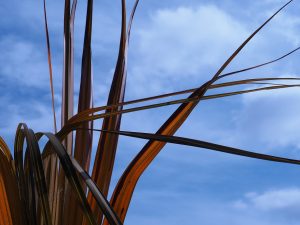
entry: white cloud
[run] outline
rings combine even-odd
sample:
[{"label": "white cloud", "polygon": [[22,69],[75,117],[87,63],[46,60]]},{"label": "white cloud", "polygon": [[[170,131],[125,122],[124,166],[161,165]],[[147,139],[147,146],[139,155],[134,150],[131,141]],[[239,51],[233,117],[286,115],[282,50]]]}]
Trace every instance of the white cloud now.
[{"label": "white cloud", "polygon": [[0,75],[14,82],[17,82],[28,87],[42,88],[43,87],[49,87],[49,73],[48,68],[47,57],[46,44],[41,52],[40,46],[31,41],[22,40],[13,36],[7,36],[4,38],[0,39],[0,45],[1,51],[0,60],[1,64],[0,71]]},{"label": "white cloud", "polygon": [[300,188],[285,188],[283,189],[278,189],[266,191],[262,193],[258,193],[254,192],[246,194],[243,199],[236,200],[232,205],[239,210],[255,210],[259,212],[265,213],[270,212],[276,212],[280,214],[291,214],[295,213],[300,206]]},{"label": "white cloud", "polygon": [[299,33],[300,23],[300,18],[296,15],[291,14],[284,12],[283,12],[280,18],[275,19],[274,30],[275,35],[277,34],[281,36],[285,40],[289,43],[291,43],[294,45],[299,45],[300,43]]},{"label": "white cloud", "polygon": [[213,5],[203,5],[196,7],[179,7],[175,10],[169,9],[161,9],[152,14],[150,20],[141,27],[137,27],[136,36],[132,37],[133,43],[131,47],[135,61],[129,66],[129,83],[133,82],[140,85],[140,89],[144,89],[146,84],[148,89],[156,91],[161,90],[168,90],[180,83],[182,85],[197,81],[197,86],[203,81],[209,78],[216,69],[221,64],[246,36],[248,32],[241,23],[233,18],[223,10]]},{"label": "white cloud", "polygon": [[237,140],[243,141],[248,143],[253,142],[259,144],[263,147],[275,149],[286,147],[300,147],[299,143],[300,133],[299,135],[300,120],[299,116],[300,112],[300,108],[298,103],[300,94],[299,88],[292,88],[284,90],[278,90],[259,92],[243,96],[242,109],[235,111],[235,117]]},{"label": "white cloud", "polygon": [[256,195],[251,197],[250,200],[255,207],[259,209],[266,210],[284,209],[288,209],[294,207],[300,208],[300,189],[294,188],[292,189],[287,189],[277,190],[266,192],[260,195]]}]

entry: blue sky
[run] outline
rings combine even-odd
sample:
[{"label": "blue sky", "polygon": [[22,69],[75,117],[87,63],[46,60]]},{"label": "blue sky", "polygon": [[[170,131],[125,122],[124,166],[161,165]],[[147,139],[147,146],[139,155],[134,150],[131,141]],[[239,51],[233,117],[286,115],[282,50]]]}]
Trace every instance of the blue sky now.
[{"label": "blue sky", "polygon": [[[240,225],[292,225],[299,224],[300,194],[299,167],[292,165],[285,165],[244,158],[198,149],[168,144],[141,178],[134,194],[125,224],[161,225],[172,224],[192,224],[215,225],[223,224]],[[127,89],[126,96],[127,100],[196,87],[211,77],[243,40],[269,16],[285,2],[280,0],[241,1],[233,0],[216,1],[174,0],[157,0],[145,1],[141,0],[134,23],[129,53]],[[47,58],[43,20],[42,1],[0,1],[0,82],[1,86],[0,135],[12,146],[14,132],[19,122],[25,122],[36,131],[53,131]],[[194,138],[280,156],[299,158],[300,122],[299,89],[255,93],[247,95],[201,102],[177,133],[177,135]],[[105,104],[116,60],[120,21],[120,1],[95,1],[94,13],[93,36],[94,104],[98,106]],[[300,45],[300,20],[299,13],[300,3],[296,0],[257,35],[225,71],[229,71],[258,64],[280,56]],[[53,56],[54,82],[56,95],[57,113],[59,113],[62,66],[63,1],[48,1],[48,14],[50,34]],[[155,132],[174,110],[176,106],[156,109],[124,115],[122,125],[123,130]],[[253,71],[239,75],[233,78],[299,76],[299,52],[278,63]],[[122,137],[120,140],[113,180],[114,185],[132,158],[144,145],[145,141]],[[76,60],[75,71],[75,90],[77,95],[84,25],[85,1],[79,1],[75,32],[75,54]],[[132,6],[133,1],[129,0],[128,9]],[[101,127],[97,121],[96,126]]]}]

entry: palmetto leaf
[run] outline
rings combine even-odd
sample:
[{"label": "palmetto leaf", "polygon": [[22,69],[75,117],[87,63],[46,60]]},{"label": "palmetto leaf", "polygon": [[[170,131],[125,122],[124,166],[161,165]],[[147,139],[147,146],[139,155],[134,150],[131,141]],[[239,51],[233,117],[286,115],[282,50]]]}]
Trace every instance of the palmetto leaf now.
[{"label": "palmetto leaf", "polygon": [[112,224],[121,225],[122,223],[114,211],[111,207],[109,203],[93,181],[92,179],[86,171],[82,169],[78,162],[73,158],[70,158],[73,164],[77,171],[84,180],[96,201],[99,207],[104,214],[107,218],[110,224]]},{"label": "palmetto leaf", "polygon": [[161,135],[149,133],[140,132],[120,131],[113,131],[97,130],[103,132],[113,133],[117,133],[120,135],[150,140],[168,143],[170,143],[201,148],[232,154],[252,158],[270,161],[274,162],[278,162],[290,164],[300,165],[300,160],[291,159],[264,154],[256,153],[252,151],[249,151],[231,147],[226,146],[208,142],[194,139],[176,136]]},{"label": "palmetto leaf", "polygon": [[23,223],[24,216],[20,201],[17,183],[13,162],[12,157],[8,148],[8,147],[2,138],[0,136],[0,224],[11,225],[22,225]]},{"label": "palmetto leaf", "polygon": [[[74,23],[74,16],[71,22],[70,11],[70,0],[65,0],[64,21],[64,70],[63,77],[62,100],[62,110],[61,114],[62,116],[61,120],[62,126],[66,123],[69,118],[73,115],[73,108],[74,102],[73,98],[74,92],[74,82],[73,67],[74,61],[73,63],[74,58],[73,54],[73,45],[74,25],[71,26],[71,23]],[[70,155],[72,152],[72,137],[70,134],[65,144]]]},{"label": "palmetto leaf", "polygon": [[[184,90],[155,96],[123,102],[117,104],[98,107],[92,108],[78,113],[72,117],[69,121],[69,122],[73,121],[78,118],[86,115],[94,113],[101,110],[110,109],[115,107],[127,105],[141,102],[153,100],[177,95],[189,93],[193,92],[197,90],[197,88],[193,88],[193,89]],[[299,80],[299,78],[295,77],[287,77],[289,78],[279,77],[273,78],[267,77],[269,78],[263,78],[249,79],[237,81],[227,82],[220,84],[213,84],[208,87],[208,89],[211,89],[215,88],[235,85],[252,83],[258,81],[284,80]],[[298,47],[281,56],[277,58],[257,65],[223,74],[219,76],[219,79],[224,77],[229,76],[240,73],[255,69],[277,62],[294,53],[300,49],[300,47]],[[132,23],[133,16],[138,3],[136,0],[136,4],[132,13],[130,23],[131,21]],[[130,29],[129,29],[128,30],[128,38],[130,33]],[[131,22],[130,24],[129,28],[130,28],[131,28]]]},{"label": "palmetto leaf", "polygon": [[[197,90],[197,88],[192,88],[194,89],[189,89],[181,91],[175,92],[154,96],[129,101],[113,105],[102,106],[89,109],[75,115],[68,121],[68,125],[84,121],[88,116],[98,112],[108,109],[117,107],[121,105],[122,106],[140,103],[153,100],[185,94],[193,92]],[[240,85],[253,84],[269,84],[267,83],[261,83],[268,81],[296,81],[300,80],[300,78],[294,77],[288,77],[286,78],[259,78],[240,80],[216,84],[212,84],[208,89],[213,89]],[[177,104],[185,102],[190,102],[200,100],[204,100],[217,98],[221,95],[212,95],[208,96],[204,96],[201,98],[188,99],[186,98],[150,105],[144,106],[148,109],[153,108],[160,107],[173,104]],[[131,113],[132,112],[142,110],[141,107],[137,107],[129,109]],[[286,86],[295,87],[299,86],[296,84],[292,85],[284,84],[281,84],[282,89]],[[114,114],[123,113],[127,112],[127,110],[120,111],[114,112]],[[260,90],[260,88],[256,88],[258,89],[252,89],[248,92],[252,92]],[[97,119],[98,117],[96,114],[95,116]],[[265,88],[261,89],[265,91]],[[98,118],[103,118],[102,116]]]},{"label": "palmetto leaf", "polygon": [[[48,181],[50,192],[49,197],[50,195],[50,207],[52,214],[56,214],[56,210],[57,208],[54,200],[56,200],[57,186],[56,188],[57,182],[57,167],[53,165],[58,163],[57,162],[57,158],[55,156],[51,156],[51,158],[44,162],[48,177]],[[57,131],[56,117],[55,106],[54,96],[53,77],[52,67],[51,56],[51,51],[49,34],[48,29],[47,15],[46,4],[46,0],[44,0],[44,19],[46,35],[46,39],[48,55],[49,74],[50,76],[50,83],[52,102],[52,107],[54,123],[54,128],[55,134]]]},{"label": "palmetto leaf", "polygon": [[103,195],[99,190],[95,184],[93,184],[89,176],[81,167],[75,159],[69,156],[57,137],[50,133],[38,133],[37,136],[45,135],[49,139],[49,143],[53,148],[52,152],[58,155],[62,166],[69,181],[71,185],[82,205],[89,224],[94,224],[95,221],[86,198],[82,187],[78,177],[75,171],[77,171],[83,179],[95,197],[98,206],[102,209],[110,224],[115,225],[120,225],[122,224],[111,207],[108,202]]},{"label": "palmetto leaf", "polygon": [[[65,0],[64,15],[64,54],[63,75],[62,96],[61,119],[61,125],[64,126],[69,118],[73,115],[74,99],[74,72],[73,74],[74,60],[74,21],[75,17],[71,17],[70,13],[71,9],[71,4],[70,0]],[[65,190],[68,184],[65,181],[65,176],[62,170],[59,170],[59,174],[56,173],[57,169],[57,159],[52,168],[52,177],[55,177],[51,181],[55,183],[53,195],[53,204],[54,224],[58,225],[63,223],[63,210],[65,198]],[[71,132],[66,138],[63,142],[69,154],[72,154],[73,136]]]},{"label": "palmetto leaf", "polygon": [[67,179],[68,179],[70,185],[75,192],[78,199],[81,204],[84,214],[87,217],[89,224],[96,224],[94,217],[88,204],[86,199],[85,194],[75,170],[68,154],[64,147],[55,137],[55,136],[50,133],[38,133],[37,135],[39,136],[44,135],[48,138],[52,148],[48,148],[52,151],[57,155],[60,161],[62,169],[63,169]]},{"label": "palmetto leaf", "polygon": [[[81,117],[103,110],[107,109],[116,108],[119,106],[123,106],[157,99],[174,96],[193,92],[197,90],[197,88],[192,88],[194,89],[189,89],[181,91],[174,92],[150,97],[123,102],[117,104],[97,107],[85,110],[73,116],[68,122],[73,122]],[[280,77],[276,77],[272,78],[269,77],[265,78],[260,78],[248,79],[236,81],[227,82],[218,84],[213,84],[208,87],[208,89],[211,89],[236,85],[243,84],[255,83],[263,81],[284,80],[299,80],[299,77],[286,77],[288,78]],[[228,76],[244,72],[268,65],[277,62],[294,53],[300,49],[300,47],[298,47],[277,58],[257,65],[231,72],[220,75],[218,79]],[[137,0],[134,9],[135,11],[138,2]],[[131,17],[133,19],[134,12],[133,10]],[[128,36],[129,38],[130,29],[128,31]]]},{"label": "palmetto leaf", "polygon": [[[93,0],[89,0],[87,3],[86,24],[83,50],[82,59],[81,78],[79,95],[78,106],[78,113],[90,108],[92,108],[93,104],[92,93],[92,54],[91,47],[92,25],[93,4]],[[80,130],[76,132],[75,142],[74,157],[83,168],[89,172],[90,158],[92,146],[92,132],[88,130]],[[66,205],[69,206],[66,211],[65,219],[67,224],[81,225],[83,218],[80,208],[75,201],[76,199],[72,193],[67,191],[66,198]],[[93,121],[89,121],[91,122],[82,123],[81,127],[91,129],[93,126]]]},{"label": "palmetto leaf", "polygon": [[[64,126],[69,118],[73,115],[74,101],[74,24],[77,1],[73,1],[72,8],[70,0],[65,0],[64,17],[64,64],[63,77],[62,96],[61,119],[61,125]],[[68,197],[65,195],[65,191],[68,190],[68,183],[65,182],[65,177],[63,171],[59,170],[58,180],[54,182],[56,183],[55,192],[57,193],[54,204],[55,210],[55,224],[58,225],[64,223],[64,218],[63,213],[65,201],[68,201]],[[69,154],[73,154],[73,135],[71,132],[66,138],[63,143],[66,149]]]},{"label": "palmetto leaf", "polygon": [[[4,220],[3,224],[49,224],[53,224],[49,207],[49,203],[47,189],[47,183],[44,175],[44,171],[38,143],[41,137],[45,136],[49,139],[49,143],[44,148],[58,156],[62,168],[72,188],[70,191],[74,191],[76,197],[81,205],[84,215],[87,219],[88,224],[97,225],[87,201],[86,196],[76,172],[78,172],[83,179],[84,183],[88,186],[95,197],[97,204],[103,211],[110,224],[115,225],[122,225],[109,203],[102,194],[86,172],[80,166],[75,159],[70,157],[61,142],[52,133],[35,133],[24,124],[20,124],[17,129],[15,143],[15,158],[16,176],[10,153],[4,141],[0,137],[0,185],[1,193],[0,214],[5,216],[0,218],[0,221]],[[25,156],[25,164],[23,161],[24,147],[26,147]],[[43,214],[39,215],[40,211]],[[15,208],[8,208],[15,206]]]},{"label": "palmetto leaf", "polygon": [[298,47],[289,52],[277,58],[267,62],[250,67],[235,71],[223,74],[219,76],[219,79],[225,77],[233,75],[239,73],[244,72],[255,69],[271,64],[279,61],[292,54],[296,52],[300,49],[300,47]]},{"label": "palmetto leaf", "polygon": [[85,197],[85,195],[78,177],[69,156],[64,148],[64,147],[53,135],[49,133],[45,133],[44,135],[48,137],[51,144],[53,148],[52,149],[58,156],[60,160],[61,165],[71,186],[76,193],[76,195],[81,203],[84,212],[88,219],[89,224],[96,224],[95,220],[93,216],[90,208]]},{"label": "palmetto leaf", "polygon": [[[16,137],[16,144],[15,149],[16,153],[22,153],[24,143],[24,139],[26,139],[28,158],[27,157],[28,163],[25,159],[25,165],[27,164],[29,168],[30,172],[28,174],[32,183],[30,185],[33,191],[32,193],[32,197],[35,197],[35,190],[34,186],[36,186],[36,190],[38,194],[38,198],[41,202],[41,207],[44,224],[48,225],[52,225],[52,217],[50,211],[48,196],[48,192],[45,179],[43,166],[42,163],[39,146],[36,138],[32,130],[28,129],[25,124],[20,124],[17,130]],[[20,168],[24,165],[16,165],[16,167]],[[39,223],[36,219],[34,222]],[[15,163],[19,163],[22,161],[18,161]],[[34,211],[36,209],[29,208]],[[31,202],[34,203],[35,201]]]},{"label": "palmetto leaf", "polygon": [[[91,56],[92,58],[91,49],[91,45],[92,23],[92,19],[93,1],[89,0],[87,8],[87,16],[84,42],[82,60],[82,66],[81,77],[78,106],[78,113],[79,113],[92,107],[93,103],[92,102],[92,63]],[[90,154],[91,150],[92,138],[92,133],[88,132],[77,132],[76,134],[74,156],[81,166],[82,165],[85,170],[89,170]],[[81,125],[87,128],[92,128],[92,122]]]},{"label": "palmetto leaf", "polygon": [[[226,97],[238,95],[248,93],[271,90],[279,89],[283,89],[296,87],[300,87],[300,84],[272,84],[272,83],[265,86],[258,88],[251,89],[231,92],[227,92],[218,94],[207,95],[202,97],[186,98],[159,103],[151,104],[143,106],[134,107],[110,113],[106,113],[106,112],[94,115],[86,115],[75,121],[71,122],[60,131],[58,132],[57,136],[61,138],[65,137],[67,133],[78,128],[82,122],[100,119],[112,116],[113,115],[123,114],[128,113],[151,109],[163,107],[177,104],[184,103],[198,102],[201,100],[208,100]],[[97,110],[100,111],[102,110]]]},{"label": "palmetto leaf", "polygon": [[50,85],[52,102],[52,106],[54,125],[54,131],[56,134],[57,130],[56,119],[55,104],[54,95],[53,78],[52,65],[51,52],[50,41],[48,29],[47,15],[46,8],[46,0],[43,1],[44,7],[44,19],[45,27],[46,39],[48,55],[49,74],[50,78]]},{"label": "palmetto leaf", "polygon": [[[107,105],[117,104],[123,102],[125,93],[126,79],[127,73],[127,55],[129,39],[131,27],[138,1],[136,1],[134,6],[130,17],[128,29],[126,29],[126,0],[121,0],[122,6],[122,10],[121,33],[120,40],[118,57],[116,66],[107,103]],[[96,182],[99,188],[105,196],[107,196],[111,179],[115,156],[117,148],[118,139],[118,135],[114,134],[102,133],[100,137],[97,149],[95,161],[93,170],[92,175],[93,180]],[[102,129],[112,129],[117,130],[120,128],[121,120],[121,114],[118,115],[107,117],[103,120]],[[97,217],[97,222],[101,224],[102,218],[102,213],[95,208],[95,200],[91,198],[91,194],[89,194],[89,201],[93,208],[94,213]],[[116,108],[107,109],[107,113],[112,113],[122,109],[121,105]]]}]

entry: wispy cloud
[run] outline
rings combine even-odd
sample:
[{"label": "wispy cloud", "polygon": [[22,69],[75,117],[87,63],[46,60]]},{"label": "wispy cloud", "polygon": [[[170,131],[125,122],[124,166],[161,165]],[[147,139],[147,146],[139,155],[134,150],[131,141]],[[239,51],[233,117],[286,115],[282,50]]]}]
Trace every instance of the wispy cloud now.
[{"label": "wispy cloud", "polygon": [[28,87],[40,88],[44,88],[49,85],[48,65],[46,59],[47,61],[46,49],[43,49],[43,51],[36,51],[42,47],[30,41],[23,40],[13,36],[7,36],[7,37],[0,39],[0,45],[1,51],[0,60],[1,64],[0,71],[2,79],[4,76],[11,81],[17,82]]},{"label": "wispy cloud", "polygon": [[179,7],[175,9],[165,9],[159,10],[152,14],[149,22],[142,26],[137,28],[135,39],[131,48],[134,49],[133,61],[129,70],[129,82],[139,83],[140,89],[135,92],[141,92],[146,87],[152,92],[157,92],[161,90],[171,90],[180,83],[184,83],[189,84],[196,81],[199,86],[203,81],[209,78],[216,68],[234,49],[246,36],[247,32],[242,24],[237,21],[224,11],[213,5],[206,5],[195,7]]},{"label": "wispy cloud", "polygon": [[294,148],[299,148],[299,139],[298,130],[300,123],[299,115],[300,111],[300,107],[298,107],[298,97],[300,93],[299,88],[292,88],[292,89],[272,91],[273,92],[262,92],[243,96],[243,108],[239,111],[235,111],[235,121],[237,128],[237,140],[245,141],[252,146],[251,142],[276,150],[277,149],[288,147],[290,154]]},{"label": "wispy cloud", "polygon": [[241,199],[234,202],[233,205],[240,213],[249,212],[253,212],[257,215],[261,215],[261,217],[270,221],[271,222],[286,224],[295,224],[299,221],[299,217],[298,210],[300,206],[300,188],[284,188],[282,189],[269,190],[261,193],[253,192],[245,194],[244,198]]}]

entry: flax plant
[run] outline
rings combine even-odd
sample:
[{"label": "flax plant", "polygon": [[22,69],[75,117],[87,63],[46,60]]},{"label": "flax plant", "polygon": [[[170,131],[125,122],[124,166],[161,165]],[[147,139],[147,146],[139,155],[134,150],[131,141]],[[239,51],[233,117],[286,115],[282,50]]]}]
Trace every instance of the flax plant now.
[{"label": "flax plant", "polygon": [[[292,0],[285,4],[253,32],[232,54],[209,80],[203,84],[191,89],[128,101],[124,101],[126,87],[127,63],[130,35],[135,13],[140,0],[136,0],[129,16],[126,10],[126,0],[121,0],[121,22],[119,50],[110,90],[105,106],[93,106],[92,79],[92,49],[91,45],[93,13],[93,0],[87,0],[87,7],[82,58],[80,84],[77,111],[74,115],[74,23],[76,12],[77,0],[65,0],[64,13],[64,57],[63,67],[61,117],[61,126],[57,126],[56,120],[50,43],[46,10],[46,4],[44,0],[44,17],[50,79],[50,88],[52,96],[53,122],[55,132],[35,132],[23,123],[19,124],[16,131],[13,155],[2,138],[0,138],[0,225],[36,225],[40,224],[53,225],[97,225],[119,225],[123,224],[138,180],[154,159],[164,147],[166,143],[171,143],[258,159],[291,164],[300,164],[299,160],[285,158],[253,152],[236,148],[184,137],[175,136],[176,132],[186,120],[199,103],[214,99],[260,91],[271,91],[288,88],[299,87],[297,77],[278,78],[274,77],[245,79],[239,79],[229,82],[222,82],[223,78],[231,76],[237,76],[241,73],[274,63],[296,52],[299,48],[294,49],[279,57],[264,63],[224,74],[225,69],[258,32],[262,29],[282,10],[290,4]],[[146,133],[120,130],[122,114],[162,107],[171,105],[178,105],[178,107],[155,133]],[[120,135],[149,140],[128,165],[113,190],[112,198],[108,199],[108,194]],[[93,133],[100,132],[96,154],[91,175],[86,171],[90,171]],[[207,95],[209,89],[222,90],[223,87],[236,87],[238,91],[230,92],[224,92],[220,91],[216,94]],[[93,122],[101,119],[103,127],[94,127]],[[41,140],[44,136],[48,141],[46,145],[41,145]],[[168,102],[164,98],[172,96],[176,99]],[[180,96],[187,93],[191,94],[186,98]],[[158,100],[160,102],[148,104],[152,100]],[[141,103],[139,107],[131,106],[136,103]],[[282,84],[289,81],[293,84]]]}]

